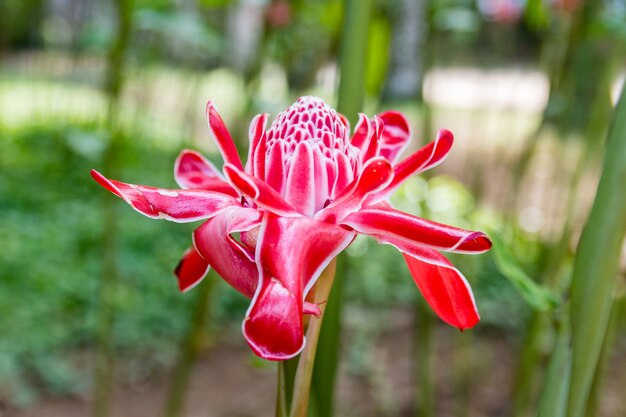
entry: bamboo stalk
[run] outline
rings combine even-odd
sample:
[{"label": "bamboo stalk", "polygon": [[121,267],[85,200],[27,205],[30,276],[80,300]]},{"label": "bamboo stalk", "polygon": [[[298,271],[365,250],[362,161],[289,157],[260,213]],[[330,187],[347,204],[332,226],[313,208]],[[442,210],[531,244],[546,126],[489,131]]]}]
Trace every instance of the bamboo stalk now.
[{"label": "bamboo stalk", "polygon": [[620,253],[626,231],[626,194],[623,189],[626,178],[626,94],[624,88],[614,113],[611,127],[607,138],[603,171],[593,206],[579,244],[575,264],[571,290],[572,370],[568,400],[568,417],[582,417],[585,413],[591,387],[607,327],[611,308],[615,280]]}]

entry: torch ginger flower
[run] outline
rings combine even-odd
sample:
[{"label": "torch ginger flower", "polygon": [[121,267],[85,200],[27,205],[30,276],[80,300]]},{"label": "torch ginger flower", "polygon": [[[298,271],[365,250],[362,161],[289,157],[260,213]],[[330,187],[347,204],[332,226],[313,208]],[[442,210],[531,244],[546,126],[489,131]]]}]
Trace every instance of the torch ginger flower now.
[{"label": "torch ginger flower", "polygon": [[183,222],[206,220],[193,233],[193,246],[186,251],[176,271],[180,290],[184,292],[199,283],[211,267],[234,288],[252,300],[241,328],[248,343],[257,356],[271,360],[285,360],[297,355],[304,347],[303,314],[320,315],[320,307],[306,301],[306,296],[326,266],[360,234],[372,236],[380,242],[395,246],[403,255],[414,281],[436,314],[448,324],[464,329],[474,326],[479,318],[472,292],[465,278],[440,252],[482,253],[492,246],[484,233],[468,231],[430,221],[393,209],[385,199],[408,177],[438,165],[447,155],[454,139],[448,130],[440,130],[435,140],[399,162],[398,158],[410,139],[410,126],[400,112],[388,111],[369,119],[362,114],[351,138],[347,119],[316,97],[302,97],[288,109],[280,113],[267,131],[267,113],[256,116],[251,123],[249,155],[244,168],[228,130],[213,104],[209,102],[206,109],[208,122],[224,160],[223,174],[198,152],[183,150],[175,162],[175,178],[181,189],[164,189],[124,183],[106,178],[95,170],[92,177],[102,186],[124,200],[140,213],[152,218]]}]

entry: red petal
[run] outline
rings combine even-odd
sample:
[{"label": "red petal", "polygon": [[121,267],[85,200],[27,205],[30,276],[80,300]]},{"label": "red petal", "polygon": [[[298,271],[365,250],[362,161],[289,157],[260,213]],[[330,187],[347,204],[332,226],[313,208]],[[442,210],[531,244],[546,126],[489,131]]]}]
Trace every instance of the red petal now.
[{"label": "red petal", "polygon": [[307,142],[301,142],[297,145],[291,160],[290,168],[287,177],[285,199],[289,204],[305,215],[310,217],[314,214],[316,200],[315,189],[314,164],[313,154],[311,149]]},{"label": "red petal", "polygon": [[224,165],[224,172],[227,178],[232,185],[245,196],[253,200],[259,206],[280,215],[285,216],[302,216],[296,209],[289,204],[272,188],[265,182],[253,177],[229,164]]},{"label": "red petal", "polygon": [[184,253],[182,258],[174,272],[177,277],[180,291],[185,292],[190,290],[202,281],[210,269],[209,265],[195,249],[193,246]]},{"label": "red petal", "polygon": [[[243,333],[254,352],[265,359],[276,360],[285,360],[298,354],[305,344],[302,325],[302,316],[305,311],[303,303],[306,294],[332,259],[352,241],[354,234],[332,224],[316,221],[305,217],[297,218],[286,218],[277,216],[270,212],[265,212],[257,246],[257,262],[260,273],[260,282],[243,325]],[[305,312],[310,313],[310,305]]]},{"label": "red petal", "polygon": [[390,208],[377,207],[379,208],[366,208],[351,214],[340,223],[350,226],[360,233],[371,235],[384,240],[391,240],[404,242],[408,244],[417,244],[427,246],[439,250],[456,252],[479,253],[487,251],[491,248],[491,242],[486,235],[481,232],[474,232],[430,221]]},{"label": "red petal", "polygon": [[432,168],[441,163],[445,159],[449,152],[453,143],[453,136],[451,132],[447,130],[440,130],[435,141],[428,144],[406,158],[394,167],[394,176],[393,180],[388,187],[372,199],[372,202],[381,200],[392,192],[403,182],[411,176]]},{"label": "red petal", "polygon": [[378,115],[384,123],[384,126],[381,137],[381,146],[380,155],[384,157],[392,163],[397,159],[408,144],[411,137],[411,130],[409,122],[402,113],[395,111],[387,111]]},{"label": "red petal", "polygon": [[264,178],[268,185],[276,191],[281,194],[286,178],[284,163],[284,150],[283,148],[284,142],[280,141],[274,143],[265,162],[265,170],[264,177],[256,177],[259,178]]},{"label": "red petal", "polygon": [[[257,210],[248,208],[231,208],[210,219],[195,230],[193,234],[194,246],[201,255],[215,270],[222,278],[238,291],[249,298],[253,297],[258,281],[258,269],[250,253],[253,249],[245,246],[234,239],[233,234],[247,232],[260,226],[261,214]],[[241,241],[245,240],[243,235]]]},{"label": "red petal", "polygon": [[217,214],[224,209],[238,204],[237,200],[225,194],[212,191],[200,190],[179,190],[163,189],[146,186],[129,184],[108,179],[93,169],[90,174],[103,187],[123,199],[137,211],[151,218],[158,219],[165,219],[177,222],[189,222],[209,218]]},{"label": "red petal", "polygon": [[374,193],[388,185],[392,178],[393,170],[389,162],[381,157],[371,159],[365,164],[359,177],[352,182],[344,191],[341,195],[315,216],[316,219],[333,223],[339,221],[349,214],[360,209],[363,202],[370,193]]},{"label": "red petal", "polygon": [[380,117],[376,116],[372,122],[372,133],[369,139],[369,143],[367,144],[367,148],[363,155],[363,163],[379,155],[381,144],[381,138],[384,127],[384,122]]},{"label": "red petal", "polygon": [[201,189],[219,192],[237,197],[237,192],[225,182],[221,174],[213,164],[197,152],[189,150],[183,150],[176,159],[174,171],[176,181],[181,188],[186,189]]},{"label": "red petal", "polygon": [[351,140],[351,144],[356,147],[360,149],[362,153],[364,153],[369,142],[370,137],[372,133],[372,129],[369,118],[364,114],[359,112],[359,119],[355,128],[354,134]]},{"label": "red petal", "polygon": [[223,120],[216,109],[213,103],[209,101],[206,107],[206,113],[210,129],[214,136],[223,158],[224,162],[232,164],[238,168],[243,170],[243,167],[234,142]]},{"label": "red petal", "polygon": [[[442,255],[431,249],[422,248],[424,258],[420,259],[404,253],[404,257],[412,277],[426,300],[436,314],[445,322],[462,330],[470,328],[476,325],[480,319],[471,289],[465,277]],[[421,260],[428,258],[428,262]]]},{"label": "red petal", "polygon": [[[250,145],[246,171],[259,178],[264,180],[265,145],[266,147],[265,139],[267,119],[268,119],[268,113],[258,115],[252,120],[249,131],[249,135]],[[262,150],[257,151],[261,146]]]}]

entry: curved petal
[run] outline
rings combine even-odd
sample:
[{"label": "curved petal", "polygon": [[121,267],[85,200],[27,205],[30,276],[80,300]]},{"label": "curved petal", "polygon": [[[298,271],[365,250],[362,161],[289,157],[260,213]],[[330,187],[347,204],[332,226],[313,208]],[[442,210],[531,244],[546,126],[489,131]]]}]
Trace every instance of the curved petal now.
[{"label": "curved petal", "polygon": [[471,288],[462,273],[457,269],[442,255],[435,250],[422,248],[422,257],[416,257],[404,254],[405,260],[415,283],[434,312],[445,322],[462,330],[470,328],[476,325],[480,319]]},{"label": "curved petal", "polygon": [[[219,275],[230,285],[245,296],[251,298],[255,292],[258,281],[258,271],[252,255],[253,249],[245,244],[237,241],[233,236],[233,234],[249,232],[261,225],[261,213],[254,209],[248,208],[230,208],[204,223],[193,232],[193,239],[195,248],[208,264],[212,266]],[[243,235],[242,242],[248,242]]]},{"label": "curved petal", "polygon": [[264,179],[266,138],[266,130],[267,120],[269,115],[266,113],[255,116],[250,125],[249,134],[249,142],[250,140],[249,153],[246,168],[246,172],[261,179]]},{"label": "curved petal", "polygon": [[[337,226],[304,217],[298,218],[290,218],[280,217],[270,212],[265,212],[259,235],[256,256],[259,273],[259,284],[242,326],[244,336],[255,353],[263,358],[271,360],[285,360],[297,355],[304,346],[304,339],[302,317],[304,310],[304,298],[323,270],[335,256],[351,243],[354,233]],[[309,304],[306,312],[311,312]]]},{"label": "curved petal", "polygon": [[109,180],[97,171],[91,170],[91,176],[103,187],[124,200],[137,211],[148,217],[156,219],[165,219],[177,222],[189,222],[209,218],[227,208],[238,204],[237,200],[231,196],[213,191],[201,190],[175,190],[123,183],[115,180]]},{"label": "curved petal", "polygon": [[439,250],[464,253],[481,253],[490,250],[492,243],[484,233],[470,231],[430,221],[390,208],[379,207],[373,208],[365,208],[346,217],[341,224],[351,227],[360,233],[371,235],[380,239],[392,241],[409,245],[416,244]]},{"label": "curved petal", "polygon": [[226,182],[221,174],[213,164],[199,153],[191,150],[183,150],[176,159],[174,171],[175,180],[180,187],[184,189],[201,189],[219,192],[237,197],[237,192]]},{"label": "curved petal", "polygon": [[302,214],[311,217],[315,211],[316,199],[316,190],[315,169],[313,152],[308,143],[303,141],[297,144],[295,151],[291,158],[291,163],[287,176],[285,200]]},{"label": "curved petal", "polygon": [[206,106],[206,113],[208,124],[222,155],[224,162],[232,164],[238,168],[243,170],[243,166],[233,140],[223,120],[219,114],[213,103],[209,101]]},{"label": "curved petal", "polygon": [[406,117],[401,112],[395,111],[387,111],[378,115],[384,123],[384,125],[381,136],[381,148],[379,154],[391,162],[394,163],[409,143],[411,136],[411,127]]},{"label": "curved petal", "polygon": [[340,221],[347,215],[360,209],[363,203],[369,194],[374,193],[382,188],[387,186],[392,179],[393,169],[387,160],[381,157],[371,159],[366,163],[357,179],[347,186],[343,193],[339,196],[324,209],[320,211],[316,214],[315,218],[319,220],[334,223]]},{"label": "curved petal", "polygon": [[380,152],[381,148],[381,144],[382,134],[384,127],[384,122],[380,117],[376,116],[371,122],[372,133],[369,139],[369,142],[362,156],[362,161],[365,162],[369,160],[378,156]]},{"label": "curved petal", "polygon": [[245,196],[249,198],[259,206],[282,216],[293,217],[303,216],[297,210],[288,203],[272,188],[266,183],[238,169],[232,165],[226,164],[224,167],[224,172],[228,180],[234,188],[241,192]]},{"label": "curved petal", "polygon": [[403,182],[411,176],[432,168],[441,163],[447,156],[452,146],[454,138],[452,133],[447,130],[443,129],[438,132],[436,140],[421,148],[403,160],[394,167],[394,178],[387,188],[371,198],[372,202],[379,201],[383,199],[391,193]]},{"label": "curved petal", "polygon": [[355,127],[354,133],[351,139],[351,144],[361,150],[363,154],[367,148],[372,133],[372,129],[370,121],[368,117],[364,113],[359,113],[359,119]]},{"label": "curved petal", "polygon": [[178,280],[179,290],[182,292],[187,292],[200,283],[210,270],[210,266],[196,250],[193,246],[186,250],[174,272]]}]

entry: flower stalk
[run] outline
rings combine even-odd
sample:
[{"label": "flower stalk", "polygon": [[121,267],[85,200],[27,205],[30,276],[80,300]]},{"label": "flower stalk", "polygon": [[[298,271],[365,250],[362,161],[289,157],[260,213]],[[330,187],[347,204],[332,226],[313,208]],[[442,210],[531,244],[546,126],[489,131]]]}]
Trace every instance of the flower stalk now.
[{"label": "flower stalk", "polygon": [[335,276],[336,268],[336,259],[333,259],[321,275],[313,290],[315,296],[312,302],[320,307],[321,315],[317,318],[310,318],[306,332],[306,338],[307,342],[303,351],[298,357],[278,363],[278,385],[276,417],[303,417],[307,415],[312,377],[318,341],[325,308]]},{"label": "flower stalk", "polygon": [[594,376],[608,324],[613,298],[617,268],[626,229],[626,194],[623,189],[626,176],[626,96],[625,87],[614,112],[612,124],[607,139],[603,169],[594,203],[578,247],[574,269],[571,292],[572,363],[567,412],[567,417],[582,417],[585,413]]}]

